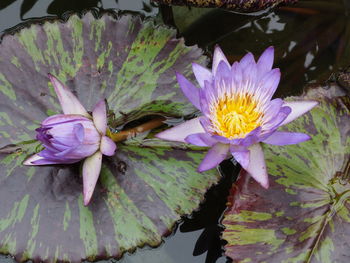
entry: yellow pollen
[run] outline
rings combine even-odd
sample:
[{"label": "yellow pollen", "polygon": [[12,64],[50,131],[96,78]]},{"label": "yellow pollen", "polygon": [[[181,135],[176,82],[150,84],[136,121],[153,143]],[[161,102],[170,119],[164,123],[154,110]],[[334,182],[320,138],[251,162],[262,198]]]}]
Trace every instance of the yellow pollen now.
[{"label": "yellow pollen", "polygon": [[248,94],[240,95],[232,95],[226,94],[220,98],[213,105],[212,103],[211,112],[212,117],[211,119],[213,131],[217,134],[225,137],[230,139],[239,138],[243,138],[247,134],[253,130],[261,125],[263,114],[260,109],[259,104],[252,96]]}]

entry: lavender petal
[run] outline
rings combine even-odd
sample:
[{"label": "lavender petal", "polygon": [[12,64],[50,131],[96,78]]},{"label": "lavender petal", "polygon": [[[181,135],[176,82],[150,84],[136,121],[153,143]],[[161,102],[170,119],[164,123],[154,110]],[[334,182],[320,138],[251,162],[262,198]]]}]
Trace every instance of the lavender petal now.
[{"label": "lavender petal", "polygon": [[271,100],[269,104],[268,103],[264,111],[265,113],[263,119],[263,121],[264,123],[269,122],[275,118],[278,114],[284,102],[282,99],[278,98]]},{"label": "lavender petal", "polygon": [[317,105],[318,105],[318,102],[316,101],[295,101],[293,102],[284,102],[284,105],[282,106],[287,106],[291,108],[291,112],[288,116],[281,124],[281,126],[291,122],[292,121],[309,111]]},{"label": "lavender petal", "polygon": [[[282,125],[282,124],[291,112],[291,108],[287,106],[283,106],[278,113],[274,118],[267,122],[262,125],[264,133],[265,136],[265,134],[275,130]],[[267,138],[266,136],[265,138]]]},{"label": "lavender petal", "polygon": [[95,107],[92,114],[93,118],[94,125],[101,135],[105,135],[106,134],[107,124],[107,117],[105,100],[103,99],[98,102]]},{"label": "lavender petal", "polygon": [[85,134],[84,127],[81,123],[76,123],[78,124],[74,124],[73,130],[73,134],[74,134],[77,141],[81,144],[83,142]]},{"label": "lavender petal", "polygon": [[[246,170],[248,167],[250,160],[250,151],[248,150],[244,151],[231,151],[231,155],[232,154],[235,159],[242,167],[242,168]],[[231,148],[229,149],[231,150]]]},{"label": "lavender petal", "polygon": [[199,166],[198,169],[199,173],[213,168],[220,164],[221,162],[227,158],[227,154],[229,150],[229,145],[227,144],[217,143],[210,149]]},{"label": "lavender petal", "polygon": [[181,89],[184,94],[188,99],[196,108],[200,110],[199,91],[200,89],[195,87],[195,86],[182,75],[178,73],[176,73],[177,80]]},{"label": "lavender petal", "polygon": [[312,138],[309,135],[302,133],[284,132],[276,131],[266,139],[262,141],[265,143],[275,145],[279,145],[281,146],[286,145],[297,144],[308,140]]},{"label": "lavender petal", "polygon": [[213,76],[211,72],[211,71],[206,68],[203,67],[198,64],[194,63],[192,63],[192,66],[193,72],[201,88],[204,88],[204,83],[205,81],[212,82],[213,80]]},{"label": "lavender petal", "polygon": [[249,147],[250,153],[250,160],[248,166],[245,170],[259,183],[265,188],[267,189],[269,186],[268,180],[268,176],[265,162],[264,155],[261,145],[258,143]]},{"label": "lavender petal", "polygon": [[81,115],[86,117],[90,117],[90,116],[83,106],[73,93],[62,83],[55,77],[49,73],[49,77],[53,85],[58,98],[62,108],[64,114],[76,114]]},{"label": "lavender petal", "polygon": [[102,153],[98,150],[96,153],[85,159],[83,166],[83,193],[84,205],[87,206],[90,201],[96,185],[101,170],[102,160]]},{"label": "lavender petal", "polygon": [[186,137],[185,140],[187,143],[192,144],[198,146],[206,147],[210,147],[217,143],[217,139],[216,141],[210,134],[206,133],[195,133],[197,134],[192,134]]},{"label": "lavender petal", "polygon": [[100,151],[101,151],[103,155],[110,156],[114,155],[115,151],[117,147],[114,141],[110,139],[110,138],[106,136],[102,136],[101,141],[100,147]]},{"label": "lavender petal", "polygon": [[229,68],[230,66],[230,65],[227,59],[222,51],[219,46],[216,46],[214,51],[212,67],[212,74],[215,76],[217,72],[218,67],[221,61],[223,61]]},{"label": "lavender petal", "polygon": [[166,130],[162,132],[155,135],[157,138],[170,141],[184,142],[185,144],[185,139],[188,135],[198,133],[204,133],[205,131],[202,126],[200,122],[200,117],[198,117],[185,122],[181,124]]},{"label": "lavender petal", "polygon": [[239,63],[242,70],[245,70],[248,66],[248,65],[252,64],[256,64],[255,61],[253,54],[249,52],[250,53],[248,53],[241,59]]},{"label": "lavender petal", "polygon": [[257,63],[258,73],[258,79],[259,79],[268,72],[272,69],[274,58],[274,48],[271,46],[267,48],[260,57]]},{"label": "lavender petal", "polygon": [[260,81],[260,87],[261,97],[264,98],[265,103],[266,102],[270,101],[277,88],[280,81],[281,74],[279,69],[277,68],[276,68],[272,70],[268,73],[264,75]]}]

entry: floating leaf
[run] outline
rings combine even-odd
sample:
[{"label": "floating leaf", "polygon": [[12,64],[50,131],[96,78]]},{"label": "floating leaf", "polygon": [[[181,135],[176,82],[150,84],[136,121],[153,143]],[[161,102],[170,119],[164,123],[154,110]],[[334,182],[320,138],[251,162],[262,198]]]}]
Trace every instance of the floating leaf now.
[{"label": "floating leaf", "polygon": [[229,199],[229,208],[225,214],[223,221],[225,228],[223,237],[228,243],[226,247],[226,255],[238,262],[348,262],[350,254],[349,250],[350,218],[350,190],[349,186],[350,152],[350,101],[348,97],[332,97],[335,93],[342,94],[333,88],[328,90],[317,89],[310,92],[306,97],[319,99],[320,104],[310,112],[289,124],[286,129],[292,131],[306,132],[312,136],[312,140],[301,144],[281,147],[277,146],[263,145],[270,177],[270,188],[266,190],[262,188],[243,172],[237,182],[233,187]]},{"label": "floating leaf", "polygon": [[169,5],[183,5],[199,7],[218,7],[225,8],[238,11],[247,12],[253,12],[258,11],[284,3],[294,3],[298,0],[269,0],[265,1],[257,0],[233,0],[229,1],[225,0],[152,0],[156,2]]},{"label": "floating leaf", "polygon": [[47,76],[50,71],[69,86],[88,110],[101,98],[107,98],[110,111],[115,114],[112,129],[146,115],[157,114],[181,116],[193,113],[194,109],[180,91],[175,78],[175,71],[181,72],[191,78],[191,62],[205,63],[206,59],[198,48],[185,46],[183,40],[175,38],[175,30],[156,25],[151,21],[143,21],[137,16],[104,15],[99,20],[88,14],[81,18],[72,15],[67,22],[54,21],[31,25],[12,35],[5,35],[0,47],[0,253],[11,253],[21,262],[31,258],[35,261],[68,261],[79,262],[83,259],[93,260],[110,257],[119,257],[124,253],[145,245],[156,246],[160,244],[163,237],[170,234],[175,224],[183,215],[188,214],[198,207],[207,189],[218,181],[220,175],[214,170],[199,175],[196,169],[205,152],[199,149],[184,149],[153,139],[151,144],[144,140],[141,147],[133,142],[119,143],[116,155],[110,158],[105,158],[100,178],[92,200],[88,208],[82,205],[82,179],[79,174],[80,164],[64,166],[26,167],[21,164],[26,157],[40,150],[40,145],[35,140],[35,129],[47,116],[60,112],[58,101]]}]

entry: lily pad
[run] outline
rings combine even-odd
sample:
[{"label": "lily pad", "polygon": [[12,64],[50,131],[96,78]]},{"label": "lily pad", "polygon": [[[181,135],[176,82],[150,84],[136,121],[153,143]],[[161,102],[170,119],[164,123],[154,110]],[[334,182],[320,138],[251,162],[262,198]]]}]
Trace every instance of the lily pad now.
[{"label": "lily pad", "polygon": [[312,136],[311,140],[301,144],[281,147],[277,146],[263,145],[268,169],[270,176],[270,188],[266,190],[262,188],[243,172],[237,182],[233,187],[229,199],[229,207],[224,217],[223,222],[225,229],[223,237],[228,243],[225,248],[227,256],[238,262],[348,262],[350,254],[350,244],[349,240],[350,228],[350,190],[349,186],[350,152],[350,98],[344,96],[334,97],[344,93],[333,87],[327,90],[321,89],[311,90],[304,98],[311,98],[319,100],[320,104],[307,114],[287,125],[286,130],[304,132]]},{"label": "lily pad", "polygon": [[146,245],[157,246],[162,242],[162,238],[170,234],[175,224],[181,217],[197,209],[207,189],[220,179],[216,170],[200,174],[196,169],[205,152],[200,149],[188,149],[152,139],[140,139],[141,146],[134,141],[119,143],[117,152],[114,157],[104,159],[101,175],[91,203],[87,208],[82,205],[82,179],[80,175],[80,164],[39,167],[26,167],[22,165],[23,160],[41,148],[35,140],[35,130],[46,117],[61,111],[55,94],[47,76],[51,72],[72,89],[84,106],[89,110],[101,98],[107,98],[110,111],[115,115],[112,129],[143,116],[153,114],[161,114],[173,116],[182,116],[195,112],[182,94],[175,79],[175,71],[182,72],[191,78],[191,62],[205,63],[206,59],[197,47],[186,47],[183,40],[175,38],[175,30],[156,25],[150,20],[143,21],[139,16],[107,14],[97,19],[90,12],[81,18],[75,14],[66,21],[52,21],[31,25],[12,35],[5,35],[0,46],[0,234],[0,253],[14,255],[18,261],[32,260],[53,262],[60,261],[79,262],[84,259],[93,260],[112,257],[121,257],[123,253]]},{"label": "lily pad", "polygon": [[225,0],[152,0],[152,1],[164,4],[173,5],[183,5],[199,7],[217,7],[224,8],[237,11],[246,12],[254,12],[266,9],[270,7],[273,7],[283,3],[294,3],[299,0],[270,0],[266,1],[256,0],[233,0],[229,1]]}]

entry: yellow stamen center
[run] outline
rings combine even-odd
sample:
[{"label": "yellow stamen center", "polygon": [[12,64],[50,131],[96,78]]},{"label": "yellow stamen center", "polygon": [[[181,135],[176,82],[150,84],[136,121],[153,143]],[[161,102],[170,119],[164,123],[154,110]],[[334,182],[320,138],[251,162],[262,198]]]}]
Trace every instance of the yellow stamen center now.
[{"label": "yellow stamen center", "polygon": [[241,94],[233,95],[229,94],[225,94],[210,106],[212,119],[211,120],[213,131],[217,134],[225,137],[230,139],[239,138],[243,138],[250,132],[261,125],[263,114],[261,110],[258,102],[252,95],[248,94]]}]

